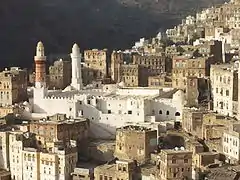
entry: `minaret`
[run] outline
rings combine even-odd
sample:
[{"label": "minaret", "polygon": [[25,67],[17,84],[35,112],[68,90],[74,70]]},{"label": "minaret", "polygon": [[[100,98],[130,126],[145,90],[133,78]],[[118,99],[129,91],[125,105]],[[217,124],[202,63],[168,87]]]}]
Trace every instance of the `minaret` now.
[{"label": "minaret", "polygon": [[46,87],[46,56],[44,54],[44,47],[42,42],[38,42],[36,49],[36,56],[34,57],[35,65],[35,87],[38,88]]},{"label": "minaret", "polygon": [[80,50],[79,46],[75,43],[72,48],[71,58],[72,60],[72,75],[71,86],[77,90],[80,90],[82,86],[82,81],[81,64],[81,57]]}]

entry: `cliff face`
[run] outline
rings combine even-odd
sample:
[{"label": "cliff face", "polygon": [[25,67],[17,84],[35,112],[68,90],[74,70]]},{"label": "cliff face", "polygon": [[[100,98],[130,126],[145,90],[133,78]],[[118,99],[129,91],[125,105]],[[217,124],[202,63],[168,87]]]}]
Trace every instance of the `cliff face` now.
[{"label": "cliff face", "polygon": [[1,56],[0,67],[19,65],[22,66],[30,66],[32,62],[32,58],[34,54],[36,42],[41,39],[46,46],[46,50],[50,50],[53,53],[65,53],[70,52],[73,42],[79,43],[81,49],[88,48],[113,48],[115,49],[131,47],[135,40],[143,36],[148,37],[156,34],[159,28],[166,29],[179,22],[181,18],[192,12],[203,7],[216,3],[222,2],[223,0],[159,0],[73,0],[69,1],[65,0],[20,0],[2,0],[0,3],[0,40]]}]

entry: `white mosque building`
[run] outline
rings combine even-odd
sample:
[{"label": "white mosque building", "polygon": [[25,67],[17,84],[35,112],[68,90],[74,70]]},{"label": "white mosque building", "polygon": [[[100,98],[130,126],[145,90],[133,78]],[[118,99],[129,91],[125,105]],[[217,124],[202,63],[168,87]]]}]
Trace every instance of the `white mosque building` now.
[{"label": "white mosque building", "polygon": [[71,55],[72,63],[72,77],[71,84],[64,90],[49,90],[46,86],[46,73],[45,69],[46,57],[44,54],[44,48],[43,44],[39,42],[36,49],[35,63],[36,67],[36,74],[35,87],[32,88],[33,92],[33,97],[29,102],[28,114],[29,118],[41,118],[58,113],[66,114],[68,117],[77,118],[83,117],[89,119],[92,132],[94,132],[95,136],[107,138],[106,137],[115,136],[115,129],[127,124],[150,124],[148,125],[169,121],[181,121],[182,117],[182,113],[185,101],[185,95],[183,91],[171,88],[153,89],[155,88],[126,88],[123,83],[83,87],[82,83],[81,68],[81,55],[79,47],[76,43],[73,46]]}]

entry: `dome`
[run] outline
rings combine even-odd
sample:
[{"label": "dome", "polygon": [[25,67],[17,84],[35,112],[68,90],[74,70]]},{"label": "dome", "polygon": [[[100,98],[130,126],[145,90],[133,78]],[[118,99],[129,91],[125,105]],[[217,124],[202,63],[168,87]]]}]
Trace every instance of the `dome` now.
[{"label": "dome", "polygon": [[119,88],[120,87],[124,87],[125,85],[126,84],[122,81],[123,82],[118,83]]},{"label": "dome", "polygon": [[63,91],[64,92],[66,92],[74,90],[74,88],[70,85],[66,87]]},{"label": "dome", "polygon": [[80,53],[80,49],[78,45],[75,43],[72,48],[72,53],[75,53],[79,54]]},{"label": "dome", "polygon": [[43,43],[40,41],[39,41],[37,45],[37,47],[44,47]]}]

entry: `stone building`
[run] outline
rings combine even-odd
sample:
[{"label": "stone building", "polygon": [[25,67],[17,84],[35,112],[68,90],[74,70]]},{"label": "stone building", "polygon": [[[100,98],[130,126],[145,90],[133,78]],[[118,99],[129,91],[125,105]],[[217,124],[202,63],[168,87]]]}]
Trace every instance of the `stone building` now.
[{"label": "stone building", "polygon": [[122,65],[124,62],[124,56],[123,52],[119,51],[113,51],[111,55],[111,79],[115,82],[120,82],[120,73],[121,69],[120,71]]},{"label": "stone building", "polygon": [[196,58],[184,56],[178,56],[173,58],[172,80],[172,86],[175,88],[186,89],[187,82],[187,78],[190,77],[195,77],[200,78],[209,77],[210,75],[210,65],[212,61],[212,57],[200,57]]},{"label": "stone building", "polygon": [[196,77],[187,77],[186,82],[186,106],[189,107],[198,107],[199,97],[199,79]]},{"label": "stone building", "polygon": [[124,179],[133,180],[135,176],[136,172],[136,165],[134,161],[129,160],[125,160],[123,161],[116,161],[116,163],[112,164],[106,164],[99,166],[94,169],[94,179],[97,180],[115,180]]},{"label": "stone building", "polygon": [[8,161],[9,161],[11,175],[11,179],[16,179],[21,180],[25,179],[23,176],[24,172],[23,165],[23,148],[26,147],[30,147],[35,145],[35,136],[32,134],[28,133],[24,133],[20,131],[12,131],[14,132],[10,132],[8,137],[9,141],[7,141],[9,144],[8,148],[9,147],[8,151],[9,157]]},{"label": "stone building", "polygon": [[165,62],[166,58],[164,53],[159,54],[161,55],[143,55],[137,54],[133,55],[133,64],[136,64],[146,66],[144,67],[148,68],[149,75],[156,76],[154,75],[159,75],[165,72]]},{"label": "stone building", "polygon": [[238,108],[238,102],[237,104],[238,96],[238,71],[237,64],[224,64],[220,65],[212,65],[211,68],[210,76],[211,82],[211,88],[213,100],[213,110],[223,115],[236,116],[238,111],[237,106]]},{"label": "stone building", "polygon": [[5,170],[9,169],[10,165],[9,167],[9,133],[5,131],[1,131],[0,134],[0,169],[5,169]]},{"label": "stone building", "polygon": [[238,164],[240,161],[240,124],[238,123],[236,124],[232,124],[228,129],[224,131],[222,139],[222,146],[223,152],[226,157],[226,161],[229,163],[234,163]]},{"label": "stone building", "polygon": [[201,137],[202,131],[203,117],[204,111],[194,108],[185,108],[183,111],[182,128],[187,132],[192,134],[193,135],[197,135],[195,136]]},{"label": "stone building", "polygon": [[0,85],[0,106],[12,105],[19,102],[27,100],[27,71],[25,70],[23,70],[17,67],[13,67],[9,69],[6,69],[0,73],[0,80],[1,78]]},{"label": "stone building", "polygon": [[48,87],[51,89],[63,89],[68,86],[71,82],[71,62],[69,61],[65,61],[61,59],[57,61],[55,61],[53,65],[49,67],[49,78]]},{"label": "stone building", "polygon": [[107,49],[101,50],[95,49],[91,49],[93,50],[85,50],[84,53],[84,63],[83,72],[84,70],[83,77],[88,85],[93,80],[101,80],[108,77],[110,74],[109,75],[110,61],[110,55]]},{"label": "stone building", "polygon": [[71,178],[71,174],[76,166],[78,158],[76,145],[72,144],[62,144],[62,142],[55,142],[53,146],[53,148],[42,151],[38,149],[34,148],[23,148],[22,152],[23,156],[23,162],[22,162],[24,174],[23,172],[23,179],[60,179],[67,180]]},{"label": "stone building", "polygon": [[[24,132],[17,128],[11,130],[11,128],[1,129],[0,136],[1,141],[0,146],[1,146],[0,155],[0,167],[11,171],[11,179],[21,180],[30,179],[47,179],[51,180],[58,179],[68,180],[71,178],[71,174],[76,166],[78,158],[77,150],[76,141],[61,141],[49,142],[47,148],[42,146],[39,140],[34,134],[28,132]],[[1,172],[0,175],[1,178]]]},{"label": "stone building", "polygon": [[17,105],[10,105],[6,106],[0,107],[0,118],[2,118],[8,115],[9,114],[15,114],[13,115],[21,114],[23,112],[23,108],[22,110],[21,106]]},{"label": "stone building", "polygon": [[174,150],[162,150],[160,154],[159,153],[160,158],[159,163],[160,171],[159,175],[161,180],[181,180],[185,178],[190,179],[192,178],[192,152],[185,150],[177,149],[177,148]]},{"label": "stone building", "polygon": [[209,41],[204,41],[203,43],[196,45],[196,47],[198,50],[198,52],[204,56],[213,56],[215,61],[220,62],[224,61],[223,60],[222,49],[222,42],[220,41],[215,40],[211,40]]},{"label": "stone building", "polygon": [[116,137],[115,156],[120,159],[130,159],[135,160],[141,164],[144,163],[150,159],[150,153],[157,149],[157,132],[156,130],[152,130],[144,127],[134,126],[126,126],[118,129],[117,128]]},{"label": "stone building", "polygon": [[171,78],[163,74],[162,75],[154,76],[149,76],[148,79],[148,86],[151,87],[171,87],[172,83],[171,85]]},{"label": "stone building", "polygon": [[148,69],[142,65],[134,64],[125,64],[121,66],[120,73],[121,81],[124,82],[125,86],[130,87],[144,87],[148,86]]},{"label": "stone building", "polygon": [[75,168],[73,173],[71,174],[72,176],[72,180],[94,180],[94,172],[91,170],[83,168]]},{"label": "stone building", "polygon": [[67,118],[65,114],[55,114],[57,115],[49,116],[45,119],[38,120],[36,121],[32,121],[30,124],[30,132],[36,134],[37,139],[40,141],[43,146],[47,146],[48,142],[61,141],[66,142],[70,140],[74,140],[78,143],[82,140],[88,138],[89,123],[88,120],[82,118],[80,119],[71,119]]}]

